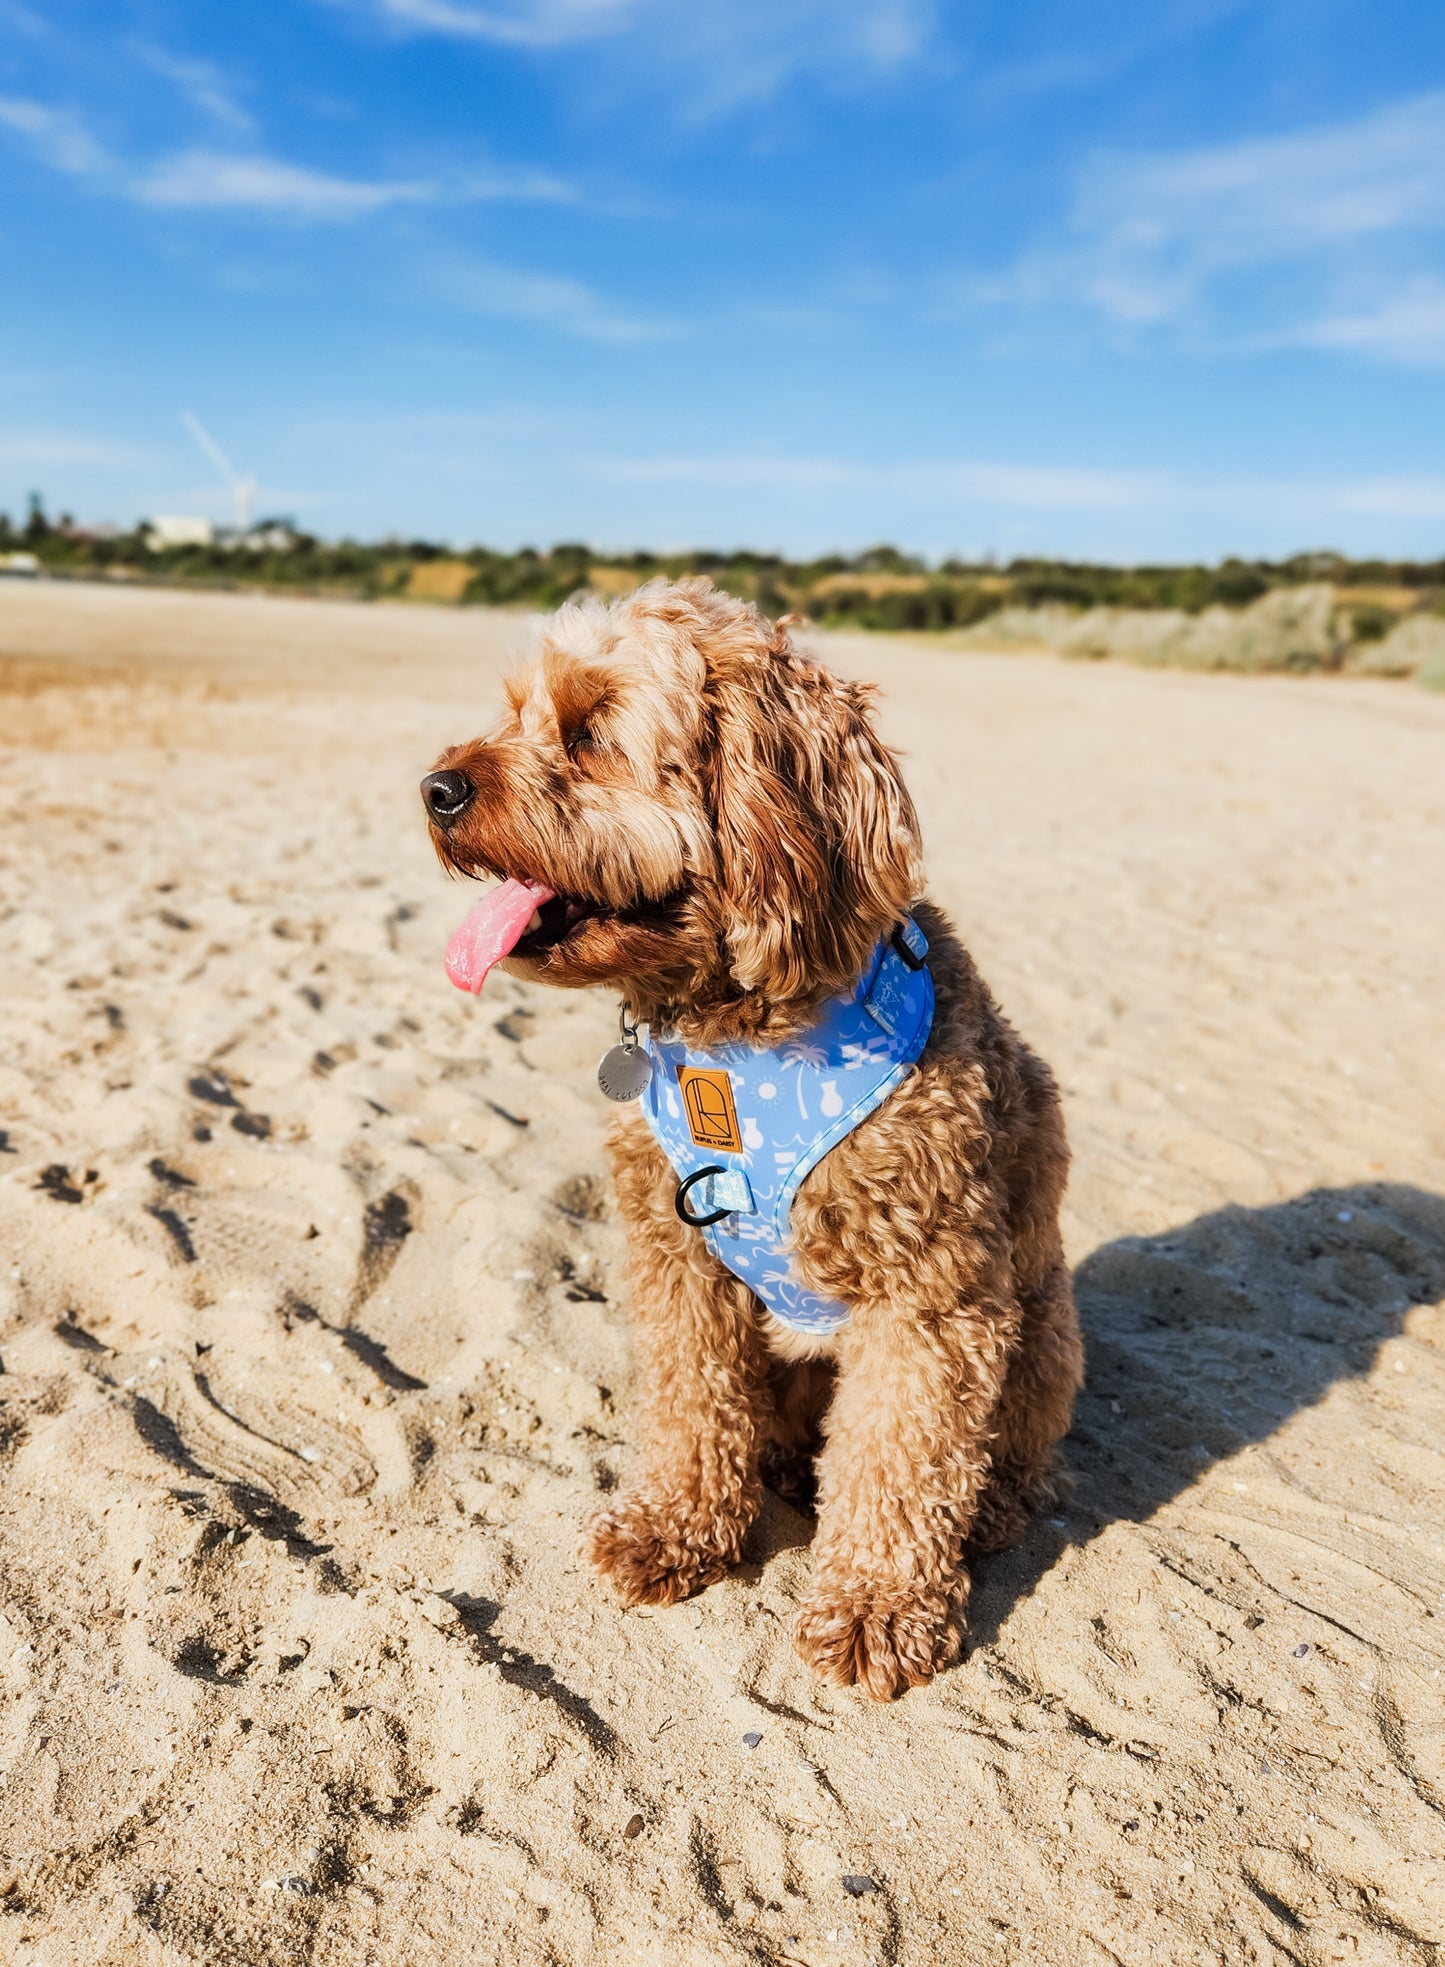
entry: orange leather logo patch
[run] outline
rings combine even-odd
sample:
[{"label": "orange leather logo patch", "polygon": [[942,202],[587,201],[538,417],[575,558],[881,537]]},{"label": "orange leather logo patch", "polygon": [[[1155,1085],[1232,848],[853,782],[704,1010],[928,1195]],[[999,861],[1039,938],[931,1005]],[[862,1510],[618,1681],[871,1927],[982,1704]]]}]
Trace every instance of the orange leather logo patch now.
[{"label": "orange leather logo patch", "polygon": [[741,1154],[742,1146],[729,1073],[721,1069],[681,1069],[678,1076],[688,1128],[694,1143],[699,1147]]}]

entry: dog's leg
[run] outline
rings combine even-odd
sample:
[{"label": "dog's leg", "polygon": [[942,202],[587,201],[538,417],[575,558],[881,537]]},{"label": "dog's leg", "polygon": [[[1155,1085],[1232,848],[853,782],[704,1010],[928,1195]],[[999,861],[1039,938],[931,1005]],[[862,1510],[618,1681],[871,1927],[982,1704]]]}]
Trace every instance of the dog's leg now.
[{"label": "dog's leg", "polygon": [[1055,1448],[1069,1428],[1074,1399],[1083,1378],[1083,1352],[1068,1269],[1060,1251],[1035,1289],[1020,1291],[1022,1311],[1018,1349],[1011,1358],[994,1425],[992,1468],[969,1537],[970,1548],[981,1553],[1009,1548],[1023,1534],[1029,1515],[1067,1495],[1067,1477],[1058,1461]]},{"label": "dog's leg", "polygon": [[1018,1316],[1009,1304],[996,1300],[936,1316],[886,1302],[858,1306],[838,1339],[839,1380],[820,1463],[819,1529],[814,1546],[814,1579],[796,1631],[798,1650],[816,1672],[843,1685],[860,1684],[875,1698],[888,1699],[901,1687],[919,1684],[957,1657],[968,1587],[960,1556],[989,1468],[990,1429]]},{"label": "dog's leg", "polygon": [[774,1355],[771,1368],[772,1409],[768,1439],[763,1450],[761,1467],[764,1484],[804,1515],[814,1516],[817,1490],[815,1464],[823,1444],[822,1421],[832,1397],[835,1373],[831,1358],[779,1359]]},{"label": "dog's leg", "polygon": [[716,1580],[739,1559],[744,1536],[761,1506],[760,1454],[767,1421],[767,1387],[760,1339],[746,1288],[724,1271],[710,1278],[690,1266],[654,1266],[633,1287],[649,1296],[635,1305],[632,1330],[642,1392],[639,1467],[620,1496],[593,1519],[583,1548],[627,1603],[670,1604]]},{"label": "dog's leg", "polygon": [[592,1519],[583,1551],[628,1603],[671,1603],[718,1579],[735,1561],[761,1502],[760,1456],[771,1408],[766,1350],[749,1290],[710,1254],[697,1231],[678,1222],[671,1206],[673,1181],[652,1141],[615,1138],[612,1149],[619,1199],[628,1228],[633,1340],[641,1392],[639,1466],[622,1494]]}]

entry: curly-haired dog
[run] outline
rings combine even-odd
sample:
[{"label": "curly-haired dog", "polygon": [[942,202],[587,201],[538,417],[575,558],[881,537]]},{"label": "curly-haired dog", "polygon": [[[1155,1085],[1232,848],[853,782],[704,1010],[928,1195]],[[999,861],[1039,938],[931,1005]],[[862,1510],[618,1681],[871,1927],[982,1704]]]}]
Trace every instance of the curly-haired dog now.
[{"label": "curly-haired dog", "polygon": [[[819,1673],[884,1698],[956,1659],[968,1587],[964,1551],[1002,1548],[1054,1491],[1054,1455],[1081,1379],[1081,1347],[1057,1219],[1068,1159],[1055,1080],[1003,1017],[948,922],[921,894],[916,816],[894,760],[872,730],[868,688],[833,677],[748,605],[691,581],[650,584],[622,603],[568,605],[545,625],[539,658],[508,685],[509,711],[493,736],[451,747],[422,785],[436,848],[450,869],[506,877],[452,940],[452,979],[473,989],[497,959],[529,981],[616,990],[628,1020],[648,1028],[652,1068],[686,1083],[689,1059],[723,1059],[716,1139],[738,1150],[708,1175],[743,1166],[764,1177],[766,1151],[744,1156],[727,1064],[766,1053],[800,1058],[796,1105],[837,1111],[836,1079],[804,1082],[821,1018],[875,1014],[845,1063],[882,1059],[879,1104],[822,1149],[784,1214],[773,1286],[823,1309],[810,1331],[769,1310],[679,1198],[678,1166],[641,1109],[621,1107],[609,1147],[628,1242],[634,1333],[643,1386],[640,1461],[630,1483],[589,1525],[587,1553],[627,1602],[669,1603],[714,1581],[736,1560],[760,1504],[764,1453],[800,1458],[820,1443],[813,1579],[796,1631],[799,1651]],[[888,971],[895,1025],[912,1017],[927,1043],[890,1065],[888,1021],[867,981]]]}]

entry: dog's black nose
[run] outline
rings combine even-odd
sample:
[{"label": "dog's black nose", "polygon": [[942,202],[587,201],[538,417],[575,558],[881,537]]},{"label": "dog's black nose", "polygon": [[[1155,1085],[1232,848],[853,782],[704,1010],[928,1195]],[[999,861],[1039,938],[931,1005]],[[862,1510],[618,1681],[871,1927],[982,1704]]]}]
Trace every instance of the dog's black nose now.
[{"label": "dog's black nose", "polygon": [[445,829],[457,821],[471,803],[475,795],[475,787],[462,773],[455,771],[440,771],[428,775],[421,783],[421,793],[433,820]]}]

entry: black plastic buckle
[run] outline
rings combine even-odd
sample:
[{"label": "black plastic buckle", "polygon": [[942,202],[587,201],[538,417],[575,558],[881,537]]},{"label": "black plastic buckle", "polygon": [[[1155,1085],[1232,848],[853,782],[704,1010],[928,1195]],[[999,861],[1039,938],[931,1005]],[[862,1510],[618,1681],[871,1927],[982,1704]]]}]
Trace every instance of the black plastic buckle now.
[{"label": "black plastic buckle", "polygon": [[926,966],[926,956],[918,956],[909,947],[903,933],[903,928],[901,924],[895,926],[890,939],[891,946],[910,971],[917,972]]},{"label": "black plastic buckle", "polygon": [[686,1205],[686,1198],[693,1187],[710,1176],[728,1172],[720,1165],[709,1165],[697,1171],[679,1183],[674,1198],[675,1211],[680,1220],[692,1227],[703,1228],[722,1220],[726,1216],[735,1213],[734,1209],[723,1207],[703,1216],[692,1215]]}]

